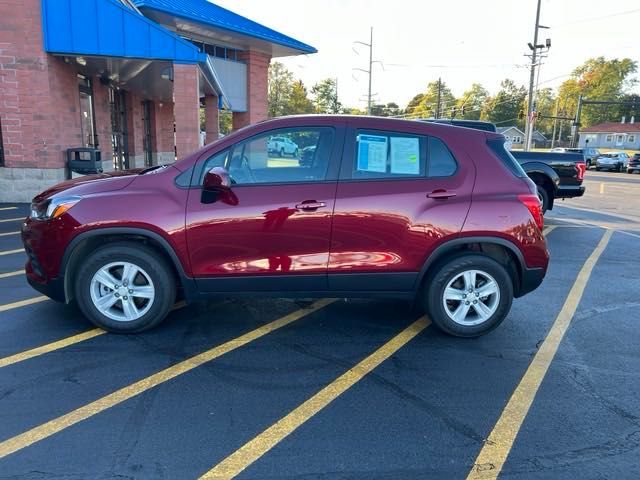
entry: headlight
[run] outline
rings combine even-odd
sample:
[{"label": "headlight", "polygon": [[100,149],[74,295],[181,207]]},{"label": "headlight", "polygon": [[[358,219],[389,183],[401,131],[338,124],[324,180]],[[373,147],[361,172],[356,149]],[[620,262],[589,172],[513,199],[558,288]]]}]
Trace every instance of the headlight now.
[{"label": "headlight", "polygon": [[81,196],[68,196],[66,197],[53,198],[44,202],[37,204],[32,203],[30,217],[36,220],[49,220],[60,216],[81,200]]}]

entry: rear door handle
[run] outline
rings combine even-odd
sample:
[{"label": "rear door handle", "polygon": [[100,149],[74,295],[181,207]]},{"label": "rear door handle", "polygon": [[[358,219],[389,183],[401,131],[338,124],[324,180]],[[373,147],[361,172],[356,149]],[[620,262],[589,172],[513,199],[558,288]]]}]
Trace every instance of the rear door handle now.
[{"label": "rear door handle", "polygon": [[308,200],[309,201],[304,201],[296,205],[295,208],[299,210],[307,211],[316,210],[320,208],[326,207],[326,203]]},{"label": "rear door handle", "polygon": [[426,195],[428,198],[439,199],[446,199],[457,196],[456,195],[456,193],[452,191],[448,191],[444,189],[437,189]]}]

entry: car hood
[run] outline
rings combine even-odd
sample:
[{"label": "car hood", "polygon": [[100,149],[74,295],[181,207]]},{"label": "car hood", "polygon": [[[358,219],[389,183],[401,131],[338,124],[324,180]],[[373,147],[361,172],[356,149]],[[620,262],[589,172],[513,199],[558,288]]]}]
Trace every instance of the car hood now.
[{"label": "car hood", "polygon": [[72,195],[84,195],[103,192],[118,190],[123,188],[130,184],[143,169],[131,169],[129,170],[119,171],[83,176],[62,182],[55,185],[42,192],[33,198],[33,203],[39,203],[48,199],[62,192]]}]

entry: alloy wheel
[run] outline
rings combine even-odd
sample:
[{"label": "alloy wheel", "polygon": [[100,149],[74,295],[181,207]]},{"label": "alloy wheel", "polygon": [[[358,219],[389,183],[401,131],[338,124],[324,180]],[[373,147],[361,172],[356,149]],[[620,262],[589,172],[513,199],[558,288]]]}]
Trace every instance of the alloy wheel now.
[{"label": "alloy wheel", "polygon": [[121,261],[107,264],[98,270],[94,275],[90,284],[90,293],[93,304],[100,313],[115,321],[128,322],[137,320],[146,314],[152,306],[155,296],[155,288],[150,276],[144,269],[132,263]]},{"label": "alloy wheel", "polygon": [[500,287],[494,278],[486,272],[479,270],[468,270],[458,274],[449,282],[444,290],[442,300],[445,311],[449,318],[460,325],[469,326],[479,325],[490,319],[498,308],[500,300]]}]

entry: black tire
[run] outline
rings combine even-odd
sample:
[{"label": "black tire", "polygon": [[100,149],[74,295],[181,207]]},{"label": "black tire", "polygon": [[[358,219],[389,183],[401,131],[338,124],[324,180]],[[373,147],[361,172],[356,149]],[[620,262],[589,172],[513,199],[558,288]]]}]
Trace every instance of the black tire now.
[{"label": "black tire", "polygon": [[[454,336],[463,337],[475,337],[483,335],[491,331],[500,325],[510,310],[513,298],[513,281],[506,268],[495,260],[489,257],[478,254],[462,254],[440,264],[435,269],[428,277],[424,286],[423,297],[424,308],[434,324],[444,332]],[[477,270],[488,273],[496,282],[499,292],[499,297],[496,301],[496,309],[490,317],[478,325],[464,325],[455,321],[446,313],[443,301],[444,292],[448,284],[459,275],[468,270]]]},{"label": "black tire", "polygon": [[623,168],[622,164],[618,164],[617,168],[617,172],[620,173],[622,172],[622,168]]},{"label": "black tire", "polygon": [[[78,270],[74,283],[75,297],[81,311],[93,324],[108,331],[116,333],[135,333],[155,327],[166,317],[175,301],[176,295],[176,284],[174,275],[172,270],[165,260],[154,250],[144,245],[130,242],[119,242],[105,245],[91,253]],[[138,319],[129,321],[121,321],[110,318],[101,312],[94,303],[91,297],[91,282],[96,272],[106,265],[119,261],[131,263],[144,270],[153,283],[154,293],[154,298],[147,312]]]},{"label": "black tire", "polygon": [[536,185],[537,187],[538,196],[540,200],[542,207],[542,211],[543,215],[545,214],[549,207],[550,203],[550,199],[549,194],[546,189],[543,185]]},{"label": "black tire", "polygon": [[596,167],[595,170],[597,171],[601,171],[601,168],[600,167]]},{"label": "black tire", "polygon": [[591,160],[587,159],[589,160],[586,160],[586,170],[589,170],[591,168],[592,164],[591,165]]}]

